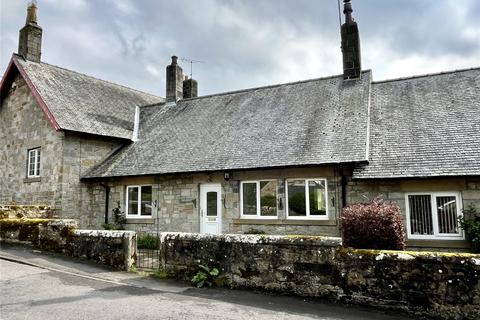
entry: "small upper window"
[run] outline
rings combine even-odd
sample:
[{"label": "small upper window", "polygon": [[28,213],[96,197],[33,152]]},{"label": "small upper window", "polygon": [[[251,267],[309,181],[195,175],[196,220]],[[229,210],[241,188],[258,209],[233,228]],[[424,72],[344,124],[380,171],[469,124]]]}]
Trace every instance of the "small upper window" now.
[{"label": "small upper window", "polygon": [[41,149],[39,148],[34,148],[36,149],[32,149],[28,150],[27,175],[27,177],[30,178],[36,177],[40,177],[40,169],[41,153]]},{"label": "small upper window", "polygon": [[429,193],[424,193],[406,194],[407,210],[406,211],[407,219],[407,225],[408,237],[411,239],[442,239],[463,238],[463,233],[459,226],[458,221],[461,211],[459,197],[459,193],[449,193],[445,192]]},{"label": "small upper window", "polygon": [[126,213],[127,217],[136,217],[134,218],[143,217],[152,217],[152,186],[128,186],[126,192]]},{"label": "small upper window", "polygon": [[300,219],[304,218],[317,219],[328,219],[327,208],[327,181],[324,179],[292,179],[287,181],[287,217],[291,219]]},{"label": "small upper window", "polygon": [[273,218],[277,217],[277,181],[273,180],[267,180],[263,181],[246,181],[241,183],[241,190],[240,194],[241,200],[241,215],[245,218]]}]

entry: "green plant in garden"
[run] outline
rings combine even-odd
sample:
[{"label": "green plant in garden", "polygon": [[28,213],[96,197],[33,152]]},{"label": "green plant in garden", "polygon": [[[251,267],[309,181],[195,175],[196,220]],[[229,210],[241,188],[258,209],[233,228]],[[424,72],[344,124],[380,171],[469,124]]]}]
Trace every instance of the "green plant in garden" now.
[{"label": "green plant in garden", "polygon": [[199,270],[196,275],[192,278],[191,282],[197,287],[200,288],[206,286],[206,285],[210,287],[215,283],[216,278],[220,275],[220,271],[216,268],[211,269],[207,266],[199,265]]},{"label": "green plant in garden", "polygon": [[480,212],[472,204],[463,210],[463,216],[459,218],[459,222],[460,226],[465,232],[468,238],[472,242],[472,251],[479,253],[480,251]]},{"label": "green plant in garden", "polygon": [[148,234],[144,234],[146,235],[139,235],[137,239],[137,248],[139,249],[143,249],[158,250],[160,245],[158,237]]},{"label": "green plant in garden", "polygon": [[101,226],[106,230],[124,230],[125,228],[124,226],[126,222],[125,214],[120,210],[120,201],[117,202],[117,207],[112,210],[113,216],[113,223],[106,223]]},{"label": "green plant in garden", "polygon": [[159,279],[165,279],[169,278],[169,276],[167,272],[163,270],[159,270],[157,271],[151,275],[153,277]]}]

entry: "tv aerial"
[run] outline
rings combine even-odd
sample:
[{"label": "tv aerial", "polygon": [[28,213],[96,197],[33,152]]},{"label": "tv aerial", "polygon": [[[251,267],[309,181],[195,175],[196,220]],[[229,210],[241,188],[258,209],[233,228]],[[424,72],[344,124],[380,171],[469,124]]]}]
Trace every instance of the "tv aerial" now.
[{"label": "tv aerial", "polygon": [[205,61],[196,60],[184,58],[182,58],[179,60],[186,62],[188,62],[190,65],[190,78],[192,78],[193,74],[193,64],[200,63],[205,63]]}]

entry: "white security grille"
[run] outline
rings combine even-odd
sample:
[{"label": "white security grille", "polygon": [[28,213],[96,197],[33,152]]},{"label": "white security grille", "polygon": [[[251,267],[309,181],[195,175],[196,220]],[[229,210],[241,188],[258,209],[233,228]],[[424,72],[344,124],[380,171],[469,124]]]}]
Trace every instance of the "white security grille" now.
[{"label": "white security grille", "polygon": [[439,233],[446,234],[458,234],[457,211],[456,198],[453,196],[440,196],[436,198],[438,219]]},{"label": "white security grille", "polygon": [[410,214],[410,233],[417,235],[433,235],[433,226],[431,204],[431,195],[408,195],[409,202]]}]

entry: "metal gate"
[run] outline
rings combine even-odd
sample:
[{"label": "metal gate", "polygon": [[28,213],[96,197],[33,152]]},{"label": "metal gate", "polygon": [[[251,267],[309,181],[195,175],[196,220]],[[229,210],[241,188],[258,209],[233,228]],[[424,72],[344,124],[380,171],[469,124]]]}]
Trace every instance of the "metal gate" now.
[{"label": "metal gate", "polygon": [[160,240],[158,232],[157,234],[137,234],[137,253],[136,266],[138,269],[151,270],[158,270],[160,267]]}]

